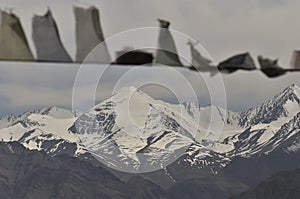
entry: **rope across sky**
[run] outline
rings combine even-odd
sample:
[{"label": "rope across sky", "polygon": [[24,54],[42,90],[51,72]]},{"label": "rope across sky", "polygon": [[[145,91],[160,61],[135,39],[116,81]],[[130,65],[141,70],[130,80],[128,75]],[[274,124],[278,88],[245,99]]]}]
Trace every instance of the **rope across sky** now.
[{"label": "rope across sky", "polygon": [[212,75],[218,71],[224,73],[232,73],[238,70],[245,70],[247,71],[260,70],[270,78],[281,76],[289,72],[295,72],[300,71],[300,51],[295,50],[292,56],[291,69],[284,69],[278,65],[278,60],[273,60],[259,56],[258,61],[260,68],[256,67],[254,60],[248,52],[233,56],[217,65],[212,64],[212,61],[202,55],[195,47],[196,43],[188,42],[191,52],[192,59],[190,66],[184,66],[181,62],[177,53],[175,42],[171,33],[169,30],[170,22],[160,19],[158,20],[160,29],[158,40],[158,46],[154,56],[152,53],[140,50],[135,50],[127,49],[117,52],[117,59],[113,62],[107,47],[101,26],[99,10],[96,7],[92,6],[87,8],[74,7],[74,12],[76,24],[76,41],[77,47],[75,60],[71,59],[60,38],[58,27],[49,8],[44,16],[33,16],[32,25],[32,38],[38,55],[34,57],[28,44],[25,33],[18,17],[10,11],[0,11],[1,15],[0,32],[0,61],[26,61],[49,62],[82,63],[88,55],[98,44],[102,43],[101,48],[96,48],[98,56],[93,59],[88,60],[89,63],[127,65],[141,65],[146,64],[150,66],[157,64],[186,68],[192,70],[202,72],[210,72]]}]

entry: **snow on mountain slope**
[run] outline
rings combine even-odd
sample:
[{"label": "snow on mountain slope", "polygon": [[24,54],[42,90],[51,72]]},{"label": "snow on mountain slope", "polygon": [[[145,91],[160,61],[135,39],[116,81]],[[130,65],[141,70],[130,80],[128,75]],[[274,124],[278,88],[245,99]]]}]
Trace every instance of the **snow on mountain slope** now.
[{"label": "snow on mountain slope", "polygon": [[16,141],[20,139],[23,135],[25,131],[26,133],[27,128],[25,127],[20,123],[16,123],[15,125],[7,127],[0,129],[0,137],[1,141],[7,142],[12,141]]},{"label": "snow on mountain slope", "polygon": [[270,124],[275,127],[280,128],[287,118],[290,119],[298,112],[300,104],[300,88],[296,85],[291,85],[282,92],[274,97],[272,99],[258,107],[240,113],[239,122],[240,125],[246,127],[253,126],[259,124]]},{"label": "snow on mountain slope", "polygon": [[31,109],[33,110],[30,110],[22,114],[17,116],[13,115],[11,115],[4,117],[0,119],[0,128],[3,128],[8,127],[12,125],[18,121],[22,121],[23,120],[31,114],[32,114],[36,112],[38,112],[38,111]]},{"label": "snow on mountain slope", "polygon": [[49,115],[33,114],[27,117],[28,120],[36,123],[40,125],[39,126],[38,128],[45,132],[46,132],[58,135],[60,137],[69,141],[76,142],[80,141],[79,140],[77,136],[73,134],[68,131],[69,127],[73,124],[76,118],[58,119],[53,117]]},{"label": "snow on mountain slope", "polygon": [[282,126],[270,140],[268,143],[268,146],[264,148],[264,152],[267,153],[275,149],[276,150],[279,148],[283,148],[288,150],[286,151],[294,151],[292,152],[298,151],[297,147],[299,144],[300,136],[299,131],[300,133],[300,112],[299,112],[288,122]]},{"label": "snow on mountain slope", "polygon": [[[20,120],[15,120],[13,124],[12,124],[8,127],[0,129],[0,138],[3,138],[4,141],[15,141],[21,137],[24,132],[30,130],[35,129],[39,129],[45,132],[56,134],[64,139],[75,142],[78,141],[78,137],[68,131],[68,128],[72,125],[75,120],[75,118],[63,119],[56,119],[51,116],[33,113],[24,118],[23,117],[19,117],[24,119]],[[12,137],[8,136],[10,135],[15,135]]]},{"label": "snow on mountain slope", "polygon": [[16,123],[17,122],[22,122],[23,120],[27,120],[25,119],[32,114],[48,115],[56,119],[68,119],[76,117],[81,114],[79,111],[71,111],[66,109],[60,108],[54,106],[52,107],[44,108],[36,110],[34,109],[29,110],[24,113],[17,116],[13,115],[5,116],[7,117],[0,118],[0,128],[4,128],[12,125]]},{"label": "snow on mountain slope", "polygon": [[86,152],[86,151],[83,146],[78,145],[78,140],[77,142],[73,142],[66,139],[56,134],[46,132],[40,129],[35,129],[25,132],[22,137],[16,141],[22,143],[27,149],[32,150],[44,151],[50,155],[54,155],[63,154],[73,155],[77,156]]},{"label": "snow on mountain slope", "polygon": [[41,115],[45,115],[50,116],[53,118],[58,119],[68,119],[76,117],[78,112],[73,112],[69,110],[56,107],[52,107],[50,108],[42,109],[39,111]]},{"label": "snow on mountain slope", "polygon": [[294,129],[291,129],[285,133],[285,136],[280,136],[280,131],[281,133],[283,128],[293,122],[299,118],[300,104],[300,89],[296,85],[292,85],[266,103],[259,107],[251,109],[248,111],[241,113],[240,118],[246,117],[242,120],[245,121],[248,119],[246,123],[250,125],[244,132],[231,136],[227,137],[223,142],[229,144],[234,145],[234,149],[229,153],[233,156],[250,156],[254,155],[258,153],[268,153],[286,141],[287,139],[300,131],[298,127]]},{"label": "snow on mountain slope", "polygon": [[[43,150],[50,153],[54,154],[54,152],[60,152],[63,150],[58,151],[55,149],[58,149],[64,145],[65,149],[67,148],[66,144],[69,143],[69,149],[74,143],[77,147],[74,155],[78,155],[78,153],[84,152],[83,148],[80,145],[80,139],[75,135],[68,130],[72,125],[76,119],[72,112],[68,110],[54,107],[37,110],[31,110],[22,114],[18,116],[13,116],[2,118],[1,120],[4,127],[0,129],[0,140],[7,142],[12,141],[18,141],[22,144],[29,149]],[[57,143],[54,146],[53,143]]]},{"label": "snow on mountain slope", "polygon": [[201,127],[208,129],[211,127],[211,131],[210,134],[212,134],[205,139],[207,139],[215,141],[222,141],[227,137],[231,135],[235,135],[238,133],[242,132],[245,128],[240,126],[238,123],[239,113],[232,112],[216,106],[210,105],[211,106],[207,106],[200,109],[200,118],[199,122]]},{"label": "snow on mountain slope", "polygon": [[115,167],[123,168],[135,168],[137,171],[145,169],[150,165],[154,168],[162,168],[165,162],[173,161],[179,151],[185,151],[191,144],[197,140],[196,136],[202,133],[198,126],[198,121],[192,118],[191,114],[186,113],[182,114],[185,111],[184,106],[177,106],[153,99],[141,91],[131,87],[121,90],[109,99],[104,101],[96,106],[87,113],[83,114],[76,120],[75,124],[71,129],[73,132],[78,134],[86,148],[97,154],[101,160],[109,161],[108,164]]},{"label": "snow on mountain slope", "polygon": [[123,88],[110,98],[98,104],[87,112],[80,115],[71,111],[54,107],[37,110],[31,110],[19,116],[10,116],[0,119],[0,138],[4,141],[19,141],[26,147],[30,149],[42,150],[52,155],[66,153],[77,156],[88,151],[92,153],[100,160],[110,166],[125,171],[138,172],[159,169],[174,161],[182,155],[179,164],[184,162],[196,168],[210,168],[214,173],[228,165],[233,157],[239,156],[248,157],[263,153],[267,154],[284,146],[286,151],[296,151],[300,148],[299,127],[298,123],[300,108],[300,89],[296,85],[292,85],[261,106],[242,112],[232,112],[215,106],[199,107],[191,103],[186,103],[178,105],[156,100],[136,88]]}]

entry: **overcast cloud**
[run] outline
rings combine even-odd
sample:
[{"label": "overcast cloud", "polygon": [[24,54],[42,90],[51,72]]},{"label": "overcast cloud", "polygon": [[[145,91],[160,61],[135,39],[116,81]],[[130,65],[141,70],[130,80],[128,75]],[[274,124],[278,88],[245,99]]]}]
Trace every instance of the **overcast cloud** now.
[{"label": "overcast cloud", "polygon": [[[31,108],[39,108],[52,105],[71,108],[72,102],[73,86],[79,65],[61,64],[21,63],[0,63],[0,115],[4,115],[12,113],[20,113]],[[288,86],[294,83],[300,85],[299,74],[297,73],[290,74],[274,79],[269,79],[260,72],[245,72],[241,71],[230,75],[224,74],[222,76],[226,92],[227,105],[229,109],[236,111],[244,110],[250,107],[257,106],[266,101],[276,94],[280,92]],[[110,97],[118,79],[128,71],[132,67],[119,66],[115,66],[106,71],[97,88],[95,102],[90,91],[94,83],[92,81],[88,81],[78,87],[80,94],[79,99],[84,104],[89,100],[95,103],[99,102]],[[199,74],[185,69],[177,69],[190,83],[197,94],[199,105],[204,106],[211,103],[211,98],[203,78],[204,77],[209,77],[209,73],[200,73],[204,76],[199,76]],[[176,98],[171,92],[161,87],[152,85],[141,88],[148,94],[157,99],[162,99],[174,103],[178,103]],[[157,67],[148,68],[144,67],[141,72],[147,75],[148,73],[160,74],[161,68]],[[178,77],[170,76],[170,80],[174,78],[174,87],[182,88],[183,81],[176,81]],[[183,89],[180,93],[184,98],[193,100],[191,93]],[[136,78],[132,78],[132,86],[144,76],[137,75]],[[222,88],[221,82],[213,85]],[[215,105],[223,104],[217,100]],[[86,80],[90,80],[88,74]],[[82,108],[92,108],[88,106]],[[219,98],[224,97],[216,95]],[[93,72],[89,75],[93,76]]]}]

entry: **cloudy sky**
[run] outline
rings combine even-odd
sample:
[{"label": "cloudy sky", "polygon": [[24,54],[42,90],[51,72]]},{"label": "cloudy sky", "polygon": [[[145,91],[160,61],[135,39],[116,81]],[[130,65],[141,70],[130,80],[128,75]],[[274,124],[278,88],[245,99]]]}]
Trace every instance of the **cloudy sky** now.
[{"label": "cloudy sky", "polygon": [[[34,46],[31,40],[31,19],[34,14],[45,14],[47,7],[50,7],[58,24],[62,39],[67,50],[74,57],[76,48],[74,30],[74,18],[72,8],[73,4],[85,6],[92,4],[100,9],[102,26],[106,38],[130,29],[157,26],[157,18],[163,18],[171,21],[171,28],[199,41],[215,62],[219,62],[234,54],[248,51],[255,57],[260,54],[272,58],[279,58],[279,63],[284,67],[289,67],[292,51],[300,48],[300,27],[298,23],[300,2],[296,0],[228,0],[224,1],[212,0],[166,0],[162,1],[156,0],[147,1],[135,0],[90,0],[86,1],[56,0],[28,0],[24,1],[8,0],[0,0],[2,10],[12,8],[15,13],[19,15],[31,47],[34,53]],[[72,102],[72,90],[76,74],[79,66],[74,65],[6,63],[1,62],[0,67],[0,104],[1,116],[10,113],[19,113],[29,108],[52,105],[69,106]],[[274,79],[269,79],[259,72],[239,72],[234,74],[222,76],[226,91],[228,107],[233,110],[239,111],[249,107],[258,105],[273,96],[292,83],[300,85],[299,74],[295,73]],[[130,69],[117,67],[107,73],[99,89],[96,99],[100,101],[107,97],[116,80]],[[181,72],[195,88],[199,100],[202,105],[207,105],[210,101],[207,89],[202,78],[189,71],[181,70]],[[135,47],[139,45],[135,39],[129,39],[118,43],[114,43],[108,46],[111,54],[127,45]],[[174,101],[174,96],[167,92],[163,94],[157,89],[144,88],[154,97]],[[180,53],[188,55],[188,48],[184,42],[176,41]],[[156,43],[157,35],[154,34],[146,40],[152,43]],[[159,68],[153,71],[159,73]]]},{"label": "cloudy sky", "polygon": [[[113,92],[114,88],[120,80],[127,72],[132,70],[132,67],[120,66],[114,66],[105,71],[100,81],[100,84],[95,84],[94,78],[98,79],[97,71],[105,68],[92,65],[90,70],[85,74],[79,71],[79,65],[61,64],[20,63],[1,63],[0,82],[0,105],[1,115],[5,115],[11,113],[20,113],[31,108],[39,108],[54,105],[64,107],[71,107],[72,102],[78,103],[81,109],[85,110],[90,107],[90,103],[96,103],[109,97]],[[186,85],[186,79],[197,96],[198,103],[202,106],[209,105],[213,99],[215,105],[224,106],[224,101],[228,108],[235,111],[240,111],[254,106],[258,106],[280,92],[288,86],[294,83],[300,85],[299,73],[290,74],[274,79],[268,79],[265,75],[258,71],[252,72],[245,72],[241,71],[233,74],[225,74],[221,76],[221,82],[218,75],[210,79],[209,73],[203,73],[199,74],[185,69],[176,69],[183,78],[177,76],[172,69],[168,69],[167,74],[163,73],[164,67],[143,67],[139,73],[133,73],[133,77],[129,75],[129,85],[136,85],[147,77],[153,78],[154,84],[150,84],[142,87],[146,93],[157,99],[162,99],[174,103],[178,101],[174,95],[169,90],[174,88],[178,95],[183,98],[194,102],[194,93],[190,91]],[[159,86],[160,81],[164,82],[166,79],[171,82],[171,86]],[[77,77],[84,77],[84,81],[77,85],[75,79]],[[95,85],[97,86],[95,102],[93,97]],[[73,99],[73,88],[76,88],[77,95]],[[212,89],[210,94],[208,88]]]}]

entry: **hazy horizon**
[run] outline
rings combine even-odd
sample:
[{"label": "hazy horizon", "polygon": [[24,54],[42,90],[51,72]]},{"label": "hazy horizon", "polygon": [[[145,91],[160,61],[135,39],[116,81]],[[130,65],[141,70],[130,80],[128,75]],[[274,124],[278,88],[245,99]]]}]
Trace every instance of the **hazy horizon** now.
[{"label": "hazy horizon", "polygon": [[[31,108],[40,108],[54,105],[65,107],[70,107],[72,103],[72,94],[75,78],[78,71],[79,65],[42,63],[22,63],[4,62],[0,64],[1,71],[0,76],[0,100],[1,116],[13,113],[21,113]],[[273,79],[267,78],[262,72],[258,71],[249,72],[245,71],[239,71],[232,74],[222,74],[222,77],[226,91],[227,109],[234,111],[242,111],[254,106],[258,106],[291,85],[296,84],[300,86],[299,73],[292,73]],[[96,101],[98,102],[108,98],[120,77],[121,77],[133,67],[126,66],[112,66],[101,79],[101,83],[97,91]],[[199,73],[184,69],[176,69],[190,82],[198,98],[200,106],[205,106],[210,104],[211,100],[206,86],[203,77],[210,77],[209,73]],[[161,89],[157,86],[153,87],[144,88],[144,91],[155,99],[161,99],[173,103],[177,102],[176,97],[165,89]],[[159,74],[163,68],[155,67],[145,67],[140,70],[148,73]],[[88,97],[87,88],[89,84],[82,87],[83,97]],[[180,93],[188,99],[191,93]],[[182,82],[177,82],[173,85],[180,88]],[[129,83],[133,86],[136,85],[136,78]]]}]

